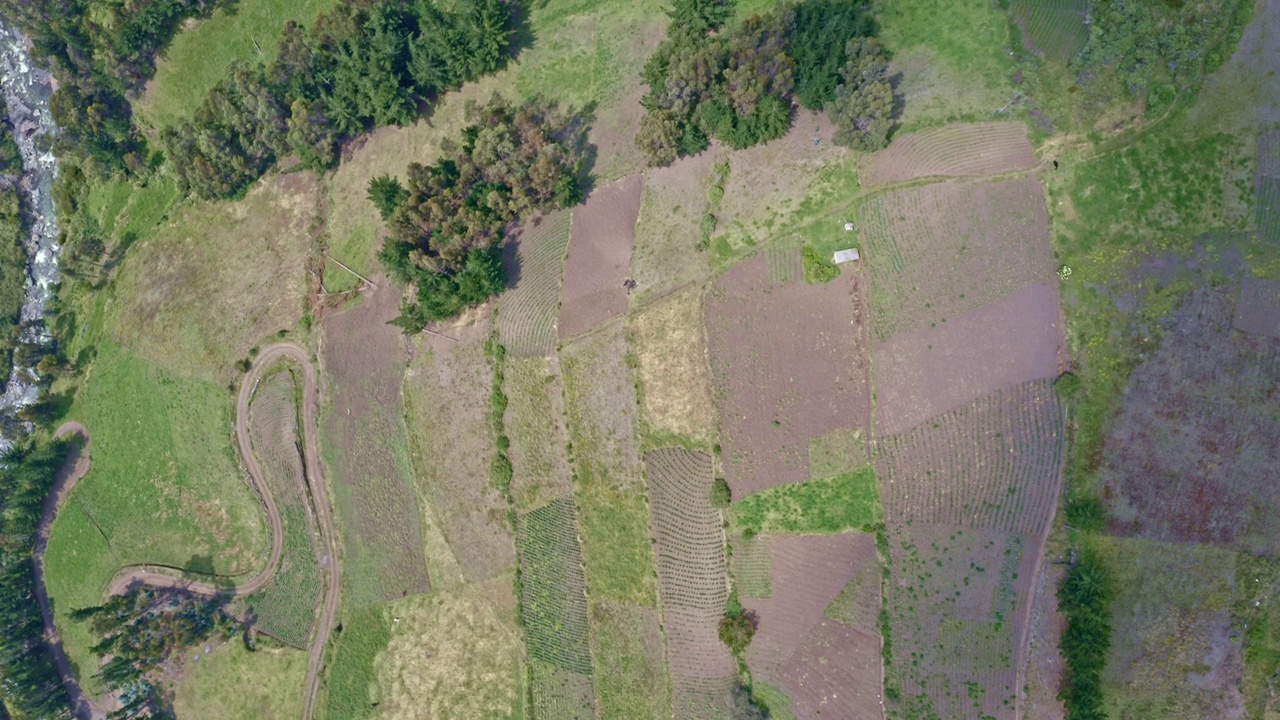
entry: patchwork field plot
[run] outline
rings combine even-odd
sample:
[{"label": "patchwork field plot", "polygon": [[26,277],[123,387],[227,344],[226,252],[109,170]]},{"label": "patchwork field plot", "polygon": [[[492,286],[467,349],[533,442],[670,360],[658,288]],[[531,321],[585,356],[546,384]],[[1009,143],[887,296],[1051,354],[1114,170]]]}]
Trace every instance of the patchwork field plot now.
[{"label": "patchwork field plot", "polygon": [[642,175],[629,176],[610,185],[595,188],[585,202],[573,210],[570,244],[566,261],[559,325],[559,337],[563,339],[582,334],[627,311],[627,289],[623,286],[629,275],[629,268],[643,186]]},{"label": "patchwork field plot", "polygon": [[1237,330],[1280,338],[1280,281],[1247,278],[1242,281],[1232,325]]},{"label": "patchwork field plot", "polygon": [[710,389],[710,371],[707,363],[702,322],[702,297],[700,288],[690,288],[662,300],[632,316],[630,331],[638,364],[637,369],[642,389],[641,398],[643,429],[659,434],[671,433],[702,442],[711,442],[716,436],[716,415]]},{"label": "patchwork field plot", "polygon": [[838,429],[866,427],[870,412],[868,368],[860,308],[860,286],[850,272],[826,284],[794,283],[776,284],[769,281],[766,257],[760,253],[720,277],[705,298],[706,327],[713,382],[720,408],[724,472],[737,498],[765,488],[810,479],[809,448],[811,439]]},{"label": "patchwork field plot", "polygon": [[307,663],[306,654],[293,649],[260,647],[251,653],[236,637],[207,653],[201,652],[205,646],[198,647],[186,660],[186,665],[174,691],[173,706],[175,716],[219,720],[240,720],[247,717],[302,717],[302,691]]},{"label": "patchwork field plot", "polygon": [[1048,58],[1065,61],[1075,57],[1083,48],[1088,40],[1089,30],[1086,22],[1088,7],[1087,0],[1013,0],[1011,7],[1021,29],[1024,44],[1030,51],[1043,53]]},{"label": "patchwork field plot", "polygon": [[1049,227],[1042,186],[1036,177],[999,182],[967,183],[938,183],[880,194],[858,208],[856,215],[871,273],[870,305],[876,337],[883,341],[892,335],[940,325],[1022,287],[1054,280],[1055,265],[1049,243]]},{"label": "patchwork field plot", "polygon": [[728,594],[724,538],[720,512],[711,505],[713,471],[711,455],[678,448],[662,448],[644,454],[649,484],[659,586],[671,675],[673,714],[678,718],[721,717],[728,713],[729,692],[735,684],[737,669],[732,655],[718,637],[718,623],[723,614]]},{"label": "patchwork field plot", "polygon": [[901,706],[907,717],[941,717],[968,720],[1013,718],[1025,632],[1024,616],[1040,541],[998,531],[967,529],[956,525],[894,524],[889,527],[891,570],[887,601],[893,644],[892,666],[886,669],[886,686],[901,693]]},{"label": "patchwork field plot", "polygon": [[563,390],[557,358],[506,358],[502,386],[508,402],[504,418],[504,427],[510,439],[508,453],[513,469],[511,491],[516,512],[525,512],[542,506],[554,500],[572,496],[571,474],[566,453],[568,439],[563,420]]},{"label": "patchwork field plot", "polygon": [[478,583],[515,568],[514,530],[507,524],[507,503],[489,473],[496,446],[490,412],[493,383],[492,365],[484,350],[490,327],[485,320],[474,325],[450,330],[456,341],[430,336],[423,338],[406,375],[404,394],[408,414],[416,480],[422,496],[428,501],[467,581]]},{"label": "patchwork field plot", "polygon": [[515,279],[514,287],[502,294],[498,301],[498,324],[499,336],[509,355],[514,357],[543,356],[554,353],[557,334],[561,284],[565,255],[569,240],[570,216],[569,211],[559,211],[541,218],[538,224],[521,229],[515,244],[504,251],[504,260],[509,280]]},{"label": "patchwork field plot", "polygon": [[632,295],[634,302],[640,303],[707,276],[710,272],[706,253],[699,251],[700,227],[709,209],[709,189],[716,177],[714,167],[721,154],[715,151],[707,151],[693,157],[681,158],[668,167],[650,169],[645,172],[643,194],[635,232],[635,246],[631,260],[631,275],[638,285]]},{"label": "patchwork field plot", "polygon": [[1099,538],[1098,546],[1113,573],[1117,593],[1110,608],[1113,625],[1112,649],[1102,680],[1109,717],[1155,717],[1183,720],[1208,717],[1219,718],[1247,717],[1240,684],[1244,669],[1239,626],[1232,623],[1232,607],[1238,596],[1240,584],[1257,582],[1257,577],[1236,577],[1236,553],[1217,548],[1125,538]]},{"label": "patchwork field plot", "polygon": [[[742,598],[744,607],[759,614],[759,628],[746,654],[754,679],[779,689],[791,699],[791,708],[797,718],[834,717],[868,719],[882,717],[880,698],[880,641],[876,629],[846,624],[848,619],[878,616],[880,575],[873,536],[859,533],[825,536],[775,536],[767,538],[771,569],[772,596],[767,599]],[[844,592],[851,584],[869,582],[873,592]],[[830,707],[841,708],[837,714],[830,715]]]},{"label": "patchwork field plot", "polygon": [[529,658],[588,677],[591,673],[587,610],[581,551],[578,543],[576,517],[571,499],[556,501],[521,517],[518,522],[518,538],[521,554],[523,595],[521,599]]},{"label": "patchwork field plot", "polygon": [[881,437],[901,432],[1001,388],[1020,383],[1057,377],[1066,350],[1064,333],[1060,318],[1059,286],[1055,283],[1025,287],[985,306],[932,328],[899,334],[876,346],[873,378],[876,398],[875,435]]},{"label": "patchwork field plot", "polygon": [[1280,494],[1273,480],[1280,457],[1280,426],[1275,419],[1275,398],[1280,389],[1280,340],[1273,337],[1232,331],[1236,287],[1226,285],[1198,287],[1162,321],[1164,341],[1131,374],[1122,405],[1105,440],[1100,478],[1109,499],[1110,527],[1115,533],[1175,542],[1203,542],[1270,556],[1280,552]]},{"label": "patchwork field plot", "polygon": [[1065,446],[1063,410],[1056,392],[1046,380],[1011,386],[918,426],[905,433],[877,441],[876,464],[880,475],[886,521],[896,526],[922,524],[953,525],[1039,537],[1054,513]]},{"label": "patchwork field plot", "polygon": [[1257,154],[1257,166],[1255,179],[1256,197],[1256,222],[1258,233],[1263,239],[1274,241],[1280,239],[1280,131],[1273,131],[1259,135]]},{"label": "patchwork field plot", "polygon": [[569,671],[531,658],[529,662],[532,706],[531,713],[533,720],[592,720],[596,717],[592,677]]},{"label": "patchwork field plot", "polygon": [[332,484],[346,550],[343,567],[344,599],[358,607],[427,590],[430,586],[425,562],[422,522],[413,486],[413,476],[405,449],[408,444],[401,393],[405,354],[402,333],[388,322],[396,316],[399,294],[395,286],[385,280],[359,305],[324,318],[320,364],[329,382],[330,406],[321,423],[325,463]]},{"label": "patchwork field plot", "polygon": [[875,470],[864,466],[858,471],[824,479],[773,487],[751,495],[732,506],[733,526],[746,534],[803,534],[838,533],[853,529],[868,531],[882,518]]},{"label": "patchwork field plot", "polygon": [[318,559],[314,541],[315,531],[305,484],[302,458],[299,451],[297,384],[287,367],[263,379],[256,390],[250,407],[249,428],[252,445],[283,521],[284,551],[280,565],[270,586],[255,600],[250,600],[258,629],[298,648],[306,648],[321,587]]},{"label": "patchwork field plot", "polygon": [[926,177],[985,177],[1034,168],[1038,161],[1028,137],[1026,123],[1011,121],[965,124],[952,124],[895,137],[889,147],[869,156],[864,162],[860,178],[864,185],[888,184]]}]

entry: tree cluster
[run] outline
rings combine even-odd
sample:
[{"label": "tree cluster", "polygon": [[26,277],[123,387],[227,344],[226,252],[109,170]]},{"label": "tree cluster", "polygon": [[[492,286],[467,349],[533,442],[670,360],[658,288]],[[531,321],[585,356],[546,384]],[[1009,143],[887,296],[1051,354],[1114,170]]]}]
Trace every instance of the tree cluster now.
[{"label": "tree cluster", "polygon": [[[875,78],[867,59],[883,55],[881,46],[862,44],[876,29],[869,11],[852,0],[809,0],[750,17],[731,27],[726,26],[733,14],[732,0],[675,0],[667,36],[647,62],[642,76],[650,89],[642,101],[647,111],[635,140],[652,165],[667,165],[678,157],[702,152],[713,138],[740,149],[782,136],[791,126],[793,101],[816,111],[839,102],[849,123],[863,119],[871,112],[883,112],[886,120],[893,109],[891,89],[887,108],[879,100],[884,71]],[[861,145],[862,137],[878,128],[843,134],[840,138]],[[862,99],[869,93],[875,94],[875,100]]]},{"label": "tree cluster", "polygon": [[1059,696],[1064,702],[1069,720],[1104,720],[1106,716],[1103,700],[1101,676],[1108,656],[1112,629],[1110,622],[1111,579],[1106,566],[1091,547],[1085,545],[1058,592],[1059,607],[1068,620],[1060,645],[1068,670]]},{"label": "tree cluster", "polygon": [[34,45],[34,55],[58,77],[59,85],[50,101],[50,109],[61,130],[57,140],[61,148],[79,157],[92,157],[104,170],[139,169],[145,166],[146,144],[133,126],[129,95],[139,92],[154,73],[154,59],[188,18],[208,14],[221,3],[233,3],[237,0],[132,0],[125,2],[106,0],[0,0],[0,13],[18,23]]},{"label": "tree cluster", "polygon": [[0,679],[0,697],[10,713],[19,718],[70,718],[69,700],[56,667],[43,640],[43,620],[36,599],[33,547],[44,501],[68,452],[68,441],[55,441],[45,444],[25,444],[15,447],[0,462],[0,562]]},{"label": "tree cluster", "polygon": [[200,643],[214,636],[234,633],[238,622],[224,611],[225,597],[200,597],[175,589],[161,589],[141,586],[108,598],[102,605],[73,611],[71,618],[76,621],[88,622],[90,631],[99,639],[91,650],[103,660],[98,675],[108,689],[119,693],[123,706],[109,718],[170,717],[172,713],[154,675],[175,652]]},{"label": "tree cluster", "polygon": [[16,344],[22,305],[25,296],[26,258],[23,243],[25,225],[22,213],[21,198],[15,181],[22,171],[21,162],[4,103],[0,98],[0,378],[8,379],[12,366],[12,355]]},{"label": "tree cluster", "polygon": [[461,142],[446,148],[445,157],[432,165],[410,164],[407,173],[407,188],[388,178],[375,178],[370,185],[370,197],[388,220],[392,234],[381,249],[380,258],[392,277],[416,286],[416,301],[403,305],[398,323],[407,332],[416,332],[432,321],[449,318],[501,291],[505,279],[496,249],[509,227],[534,213],[572,206],[582,199],[579,178],[586,134],[578,118],[537,97],[516,105],[497,96],[484,106],[469,105]]},{"label": "tree cluster", "polygon": [[204,198],[231,197],[243,191],[279,159],[292,154],[306,167],[324,169],[332,165],[339,140],[379,126],[410,123],[418,117],[422,105],[439,93],[498,69],[505,60],[510,33],[511,7],[506,0],[460,0],[446,13],[430,2],[407,3],[402,0],[365,0],[342,3],[321,16],[309,31],[291,22],[286,28],[274,61],[268,66],[233,66],[225,79],[215,86],[192,118],[162,132],[162,140],[183,186]]}]

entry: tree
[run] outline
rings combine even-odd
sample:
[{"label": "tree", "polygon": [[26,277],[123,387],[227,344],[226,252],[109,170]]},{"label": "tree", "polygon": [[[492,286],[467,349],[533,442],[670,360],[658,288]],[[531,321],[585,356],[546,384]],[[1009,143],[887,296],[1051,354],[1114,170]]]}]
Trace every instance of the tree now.
[{"label": "tree", "polygon": [[387,174],[370,179],[367,193],[367,197],[378,209],[383,220],[387,221],[404,200],[408,197],[408,193],[397,179]]},{"label": "tree", "polygon": [[684,36],[694,38],[701,38],[719,30],[733,15],[735,0],[674,0],[672,8],[666,12],[671,20],[668,31],[671,36]]},{"label": "tree", "polygon": [[847,51],[849,59],[841,73],[843,82],[836,90],[836,95],[828,109],[836,128],[834,139],[836,143],[868,151],[880,149],[887,144],[895,106],[893,91],[887,77],[889,59],[882,44],[874,38],[857,38],[850,41]]},{"label": "tree", "polygon": [[756,15],[747,19],[733,32],[728,41],[728,57],[727,66],[723,73],[726,93],[734,112],[740,117],[751,115],[764,96],[775,95],[785,100],[789,99],[794,80],[794,61],[784,53],[783,15],[777,12],[766,15]]},{"label": "tree", "polygon": [[643,152],[650,166],[658,167],[668,165],[676,160],[678,154],[682,131],[680,121],[675,112],[661,108],[647,113],[642,117],[636,138],[637,147]]},{"label": "tree", "polygon": [[290,148],[298,157],[303,166],[318,171],[322,171],[332,166],[335,159],[336,135],[325,114],[320,100],[309,101],[299,98],[293,102],[288,123],[287,141]]},{"label": "tree", "polygon": [[873,35],[875,31],[874,19],[861,4],[847,0],[805,0],[795,6],[789,19],[785,51],[795,63],[795,98],[806,108],[818,111],[835,99],[835,91],[841,80],[841,72],[848,59],[848,43],[853,38]]},{"label": "tree", "polygon": [[710,495],[712,506],[719,509],[728,508],[732,501],[731,489],[724,478],[716,478],[713,483]]},{"label": "tree", "polygon": [[754,612],[749,610],[740,610],[736,612],[731,612],[722,617],[718,627],[719,638],[734,654],[740,656],[745,649],[750,643],[758,627],[758,618]]}]

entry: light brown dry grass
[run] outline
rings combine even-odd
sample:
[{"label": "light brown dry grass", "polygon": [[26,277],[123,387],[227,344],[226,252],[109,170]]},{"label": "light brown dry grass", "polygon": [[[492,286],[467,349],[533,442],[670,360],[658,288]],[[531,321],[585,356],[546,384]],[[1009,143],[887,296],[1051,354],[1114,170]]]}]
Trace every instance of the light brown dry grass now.
[{"label": "light brown dry grass", "polygon": [[704,278],[710,273],[707,253],[698,251],[697,245],[700,238],[699,225],[708,207],[707,191],[715,176],[713,168],[727,154],[717,147],[694,157],[681,158],[668,167],[647,170],[644,175],[644,187],[631,262],[631,275],[638,285],[631,297],[633,306],[687,284]]},{"label": "light brown dry grass", "polygon": [[710,371],[707,361],[702,323],[702,297],[700,288],[690,288],[663,300],[632,316],[631,332],[638,364],[638,373],[642,389],[641,398],[642,421],[647,428],[662,433],[671,433],[687,437],[699,442],[713,442],[717,435],[717,418],[710,391]]},{"label": "light brown dry grass", "polygon": [[516,511],[522,513],[542,506],[554,500],[572,495],[571,475],[566,454],[567,438],[563,418],[563,391],[556,358],[508,358],[505,365],[503,389],[509,401],[503,424],[511,442],[509,456],[513,467],[512,494]]}]

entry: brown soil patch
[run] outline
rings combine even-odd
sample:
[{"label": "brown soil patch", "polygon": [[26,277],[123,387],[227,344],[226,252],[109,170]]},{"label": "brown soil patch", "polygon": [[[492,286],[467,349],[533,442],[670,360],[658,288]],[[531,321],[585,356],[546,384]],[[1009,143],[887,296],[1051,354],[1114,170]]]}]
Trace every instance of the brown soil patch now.
[{"label": "brown soil patch", "polygon": [[417,343],[417,350],[406,374],[404,392],[412,432],[414,464],[418,486],[434,512],[441,529],[469,582],[480,582],[512,569],[516,563],[513,533],[506,519],[507,503],[491,479],[490,466],[497,449],[488,402],[492,392],[493,368],[484,351],[490,323],[483,321],[471,326],[450,330],[456,342],[425,334]]},{"label": "brown soil patch", "polygon": [[725,475],[737,498],[766,488],[810,479],[809,440],[840,428],[865,427],[869,420],[870,404],[862,313],[861,278],[847,271],[829,284],[812,285],[801,282],[771,283],[764,253],[744,262],[719,278],[705,299],[706,326],[711,368],[721,415],[721,432]]},{"label": "brown soil patch", "polygon": [[700,287],[680,292],[632,316],[631,332],[638,364],[638,373],[642,388],[641,399],[642,420],[653,430],[681,435],[707,443],[716,437],[717,420],[710,390],[710,372],[707,362],[702,322],[702,295]]},{"label": "brown soil patch", "polygon": [[[860,532],[830,536],[778,536],[767,538],[771,565],[772,596],[767,599],[742,599],[743,606],[759,615],[759,627],[746,653],[746,658],[754,676],[767,684],[791,690],[785,675],[798,656],[817,648],[806,648],[806,642],[818,639],[810,633],[824,623],[826,610],[861,569],[877,565],[875,542],[872,536]],[[880,675],[877,662],[874,682],[878,686]],[[790,690],[789,694],[799,705],[797,694]]]},{"label": "brown soil patch", "polygon": [[563,386],[557,357],[547,358],[508,358],[505,365],[503,389],[508,399],[504,428],[510,439],[508,455],[513,467],[511,491],[516,512],[526,512],[558,499],[572,496],[571,473],[566,452],[568,437],[564,422]]},{"label": "brown soil patch", "polygon": [[401,388],[406,353],[404,338],[397,328],[387,323],[397,315],[400,293],[383,277],[363,303],[324,318],[320,361],[329,385],[330,406],[321,426],[332,453],[330,471],[336,506],[344,523],[346,592],[353,605],[367,605],[430,589],[425,561],[422,525],[407,455]]},{"label": "brown soil patch", "polygon": [[792,699],[792,711],[798,720],[821,720],[827,718],[840,718],[850,720],[883,720],[884,714],[881,691],[881,637],[828,620],[824,620],[811,630],[783,671],[781,684]]},{"label": "brown soil patch", "polygon": [[883,341],[895,334],[937,326],[1027,285],[1055,281],[1055,265],[1049,242],[1049,225],[1042,184],[1034,177],[995,183],[938,183],[881,194],[858,207],[856,216],[871,274],[871,307],[876,337]]},{"label": "brown soil patch", "polygon": [[1280,281],[1249,278],[1242,281],[1232,326],[1237,330],[1280,338]]},{"label": "brown soil patch", "polygon": [[679,448],[663,448],[646,453],[645,459],[649,484],[658,578],[672,683],[674,714],[678,717],[696,717],[710,707],[727,707],[736,674],[735,660],[718,637],[718,623],[723,614],[728,594],[722,514],[711,505],[710,496],[713,477],[712,456]]},{"label": "brown soil patch", "polygon": [[631,262],[631,274],[638,286],[632,294],[633,302],[640,303],[706,277],[710,274],[707,253],[698,250],[700,235],[699,226],[708,208],[707,190],[714,179],[714,165],[728,156],[722,150],[712,149],[692,157],[681,158],[667,167],[650,169],[645,172],[643,196],[636,228],[635,246]]},{"label": "brown soil patch", "polygon": [[594,189],[584,203],[573,210],[571,237],[566,263],[558,337],[564,339],[583,333],[627,311],[627,289],[623,286],[629,275],[629,267],[642,191],[642,178],[637,173],[609,185]]},{"label": "brown soil patch", "polygon": [[889,147],[871,155],[865,160],[860,178],[864,185],[895,183],[923,177],[985,177],[1034,168],[1038,161],[1029,140],[1026,123],[1010,121],[951,125],[919,131],[894,138]]},{"label": "brown soil patch", "polygon": [[559,211],[547,216],[541,216],[522,227],[504,249],[503,258],[511,288],[502,294],[498,301],[498,327],[501,340],[509,356],[522,357],[553,354],[556,342],[561,283],[566,249],[569,241],[570,215],[569,211]]},{"label": "brown soil patch", "polygon": [[565,346],[561,352],[561,361],[566,382],[567,416],[573,427],[574,457],[577,464],[588,463],[599,466],[610,485],[626,488],[643,487],[640,463],[636,389],[626,358],[629,350],[623,326],[616,322],[596,333]]},{"label": "brown soil patch", "polygon": [[1067,621],[1057,607],[1056,592],[1065,577],[1065,565],[1045,564],[1037,576],[1029,630],[1028,653],[1024,661],[1025,695],[1022,700],[1023,716],[1029,720],[1066,720],[1066,710],[1058,695],[1064,679],[1065,665],[1059,646]]},{"label": "brown soil patch", "polygon": [[875,347],[874,381],[876,401],[875,434],[880,437],[897,434],[1003,387],[1057,376],[1066,353],[1063,329],[1060,322],[1059,289],[1056,283],[1025,287],[983,307],[932,327],[896,335]]}]

